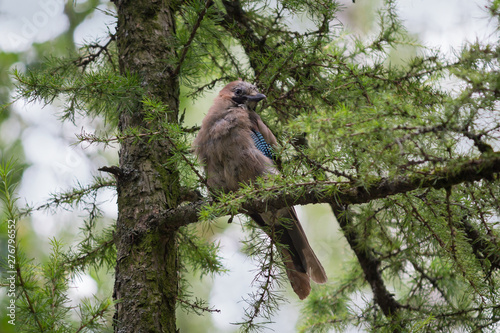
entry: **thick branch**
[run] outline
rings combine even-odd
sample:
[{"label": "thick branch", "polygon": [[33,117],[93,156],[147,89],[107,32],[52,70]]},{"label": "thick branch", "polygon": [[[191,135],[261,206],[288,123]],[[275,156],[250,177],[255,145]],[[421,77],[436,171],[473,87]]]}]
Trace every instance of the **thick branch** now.
[{"label": "thick branch", "polygon": [[469,160],[464,162],[448,163],[455,165],[423,175],[399,176],[392,178],[381,178],[368,184],[364,184],[360,186],[340,185],[337,193],[332,193],[328,182],[317,182],[311,185],[297,186],[297,190],[304,193],[299,196],[292,190],[278,195],[264,202],[258,199],[248,201],[242,207],[248,211],[254,210],[263,211],[268,207],[281,208],[291,203],[295,205],[335,202],[340,205],[359,204],[397,194],[410,192],[418,189],[429,188],[439,189],[466,182],[491,179],[493,175],[500,172],[500,153],[485,158]]},{"label": "thick branch", "polygon": [[483,236],[477,228],[465,218],[462,221],[461,229],[464,231],[475,255],[480,260],[488,259],[490,265],[490,270],[496,269],[500,269],[500,254],[496,251],[491,248],[492,241],[485,236]]},{"label": "thick branch", "polygon": [[[234,37],[241,41],[243,47],[248,56],[255,50],[260,56],[274,51],[265,44],[265,40],[259,37],[251,26],[247,14],[243,9],[240,1],[230,1],[224,0],[223,4],[226,10],[227,14],[221,14],[222,18],[221,25],[227,29]],[[249,57],[252,68],[258,68],[258,62],[256,62],[256,57]]]},{"label": "thick branch", "polygon": [[[361,186],[346,184],[337,185],[333,182],[315,182],[299,184],[295,184],[291,187],[266,188],[265,192],[274,192],[275,195],[265,200],[258,197],[246,200],[239,210],[240,214],[253,211],[262,212],[270,208],[278,209],[291,205],[299,205],[323,203],[333,203],[339,207],[346,205],[367,203],[373,200],[387,197],[392,195],[410,192],[418,189],[431,188],[439,189],[462,183],[490,179],[496,174],[500,172],[500,154],[493,154],[487,157],[460,162],[454,160],[453,166],[437,170],[432,173],[423,175],[399,176],[392,178],[382,178],[375,180],[369,185],[365,184]],[[214,203],[210,200],[205,201],[199,201],[169,210],[159,215],[150,216],[149,220],[156,223],[167,224],[172,227],[177,227],[198,221],[198,212],[203,206]],[[338,186],[337,192],[332,190],[332,186]],[[255,190],[257,195],[259,190]]]},{"label": "thick branch", "polygon": [[334,204],[332,208],[336,216],[340,226],[351,248],[355,254],[365,275],[365,279],[369,283],[373,293],[375,302],[377,303],[386,317],[394,317],[401,306],[394,298],[392,294],[387,290],[379,268],[381,264],[381,260],[374,255],[372,250],[362,243],[362,238],[353,227],[353,224],[347,209],[340,208]]}]

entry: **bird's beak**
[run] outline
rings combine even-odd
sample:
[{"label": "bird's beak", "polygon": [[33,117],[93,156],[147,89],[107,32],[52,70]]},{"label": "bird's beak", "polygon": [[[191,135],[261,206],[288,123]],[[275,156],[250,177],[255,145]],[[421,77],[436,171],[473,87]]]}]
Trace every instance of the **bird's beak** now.
[{"label": "bird's beak", "polygon": [[266,98],[266,96],[264,94],[258,93],[255,95],[246,95],[247,100],[253,102],[258,102]]}]

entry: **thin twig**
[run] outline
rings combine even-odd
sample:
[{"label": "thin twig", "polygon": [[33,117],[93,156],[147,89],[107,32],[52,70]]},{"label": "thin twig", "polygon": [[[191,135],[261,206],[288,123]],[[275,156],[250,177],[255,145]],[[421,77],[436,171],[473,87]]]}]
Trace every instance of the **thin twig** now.
[{"label": "thin twig", "polygon": [[44,332],[45,331],[38,317],[33,305],[33,301],[31,300],[25,287],[25,283],[22,277],[21,271],[19,265],[16,265],[16,270],[19,281],[20,286],[21,286],[27,302],[31,313],[33,314],[35,322],[36,322],[40,330],[40,332]]},{"label": "thin twig", "polygon": [[194,310],[200,310],[204,312],[216,313],[220,313],[221,311],[222,310],[211,308],[203,307],[195,303],[191,303],[178,297],[176,299],[177,301],[186,305],[190,307]]},{"label": "thin twig", "polygon": [[27,215],[32,212],[47,209],[54,205],[58,206],[62,204],[69,203],[76,199],[84,196],[92,192],[102,188],[108,187],[112,187],[116,186],[116,182],[114,180],[98,179],[98,182],[72,192],[54,194],[52,199],[48,200],[45,204],[40,205],[36,207],[29,207],[23,212],[21,212],[21,216]]},{"label": "thin twig", "polygon": [[197,176],[202,183],[208,187],[207,183],[207,179],[200,174],[196,168],[189,160],[180,150],[175,144],[173,140],[170,137],[166,136],[167,141],[179,152],[182,158],[190,167]]},{"label": "thin twig", "polygon": [[109,306],[107,303],[106,306],[104,308],[97,312],[93,314],[91,318],[85,323],[80,326],[75,332],[76,333],[80,332],[93,322],[94,322],[95,319],[103,316],[106,311],[108,310]]},{"label": "thin twig", "polygon": [[189,38],[187,42],[181,51],[181,54],[177,65],[173,72],[173,76],[177,76],[180,72],[181,66],[185,59],[188,51],[195,37],[197,31],[200,26],[203,19],[209,7],[213,5],[213,0],[207,0],[203,9],[200,13],[196,22],[194,25]]},{"label": "thin twig", "polygon": [[110,34],[110,38],[107,42],[107,43],[103,45],[95,44],[90,44],[87,49],[98,49],[98,51],[94,53],[90,53],[87,55],[79,58],[72,62],[78,67],[82,67],[84,71],[85,70],[88,64],[92,62],[98,58],[104,52],[108,57],[111,63],[114,65],[111,58],[110,54],[108,50],[108,46],[117,38],[114,34]]}]

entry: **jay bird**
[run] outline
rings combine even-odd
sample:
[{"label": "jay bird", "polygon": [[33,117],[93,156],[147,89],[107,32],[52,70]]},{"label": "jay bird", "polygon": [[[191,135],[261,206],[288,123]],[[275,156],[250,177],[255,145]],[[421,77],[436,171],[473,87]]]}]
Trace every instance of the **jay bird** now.
[{"label": "jay bird", "polygon": [[[263,122],[255,110],[257,103],[266,97],[253,85],[240,79],[230,83],[221,90],[202,122],[200,130],[193,143],[195,153],[203,165],[207,180],[207,184],[211,190],[219,190],[225,192],[236,191],[242,183],[249,183],[259,177],[268,174],[277,174],[278,170],[274,162],[273,148],[277,143],[275,136]],[[286,207],[281,209],[269,211],[262,213],[250,213],[249,215],[260,227],[274,228],[273,232],[268,231],[268,234],[275,242],[284,245],[279,247],[281,256],[284,262],[288,278],[294,291],[301,300],[309,295],[311,289],[310,278],[317,283],[325,283],[327,279],[324,269],[311,248],[293,207]]]}]

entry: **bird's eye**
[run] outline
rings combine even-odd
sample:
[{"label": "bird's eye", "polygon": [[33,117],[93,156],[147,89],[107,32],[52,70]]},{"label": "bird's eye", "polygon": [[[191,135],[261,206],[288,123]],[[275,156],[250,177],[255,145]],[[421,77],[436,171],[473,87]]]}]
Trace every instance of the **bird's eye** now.
[{"label": "bird's eye", "polygon": [[235,88],[234,94],[238,96],[242,94],[242,89],[238,88],[236,90]]}]

